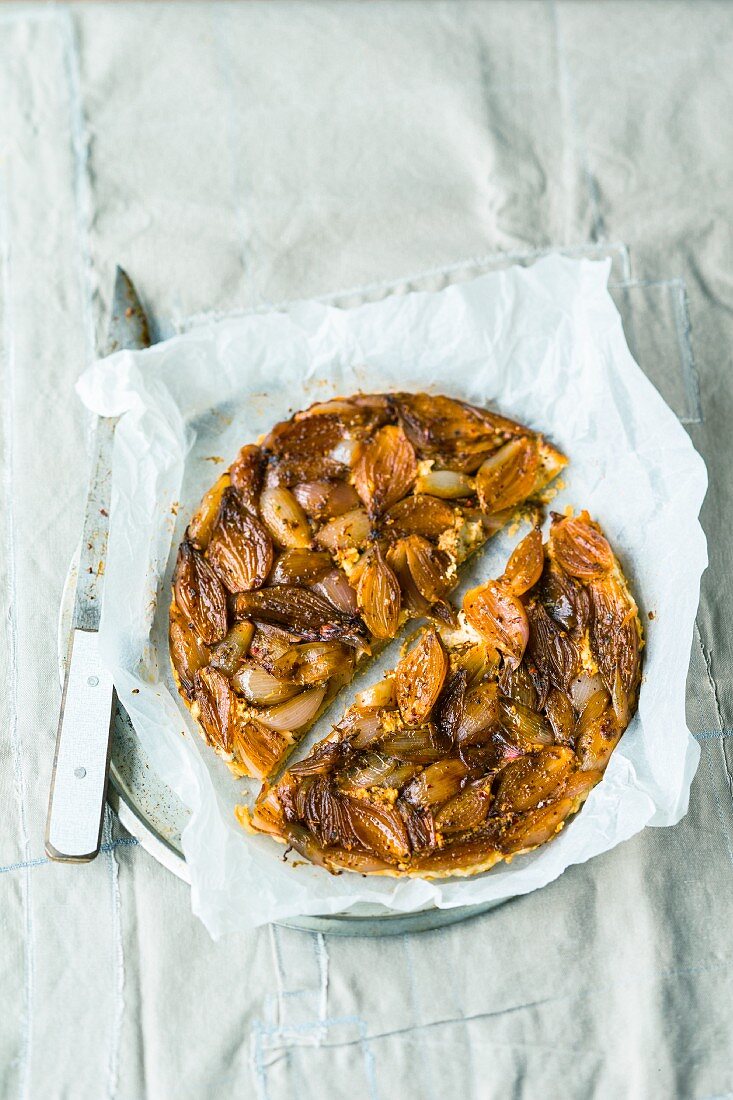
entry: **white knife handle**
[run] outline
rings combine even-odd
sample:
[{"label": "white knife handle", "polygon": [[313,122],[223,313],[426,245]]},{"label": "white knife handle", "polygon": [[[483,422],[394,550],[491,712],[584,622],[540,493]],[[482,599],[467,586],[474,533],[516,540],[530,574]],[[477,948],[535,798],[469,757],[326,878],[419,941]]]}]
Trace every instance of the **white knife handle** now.
[{"label": "white knife handle", "polygon": [[72,633],[65,677],[53,770],[45,843],[46,852],[51,859],[69,862],[86,862],[94,859],[99,850],[106,789],[114,698],[112,678],[99,659],[97,633],[75,629]]}]

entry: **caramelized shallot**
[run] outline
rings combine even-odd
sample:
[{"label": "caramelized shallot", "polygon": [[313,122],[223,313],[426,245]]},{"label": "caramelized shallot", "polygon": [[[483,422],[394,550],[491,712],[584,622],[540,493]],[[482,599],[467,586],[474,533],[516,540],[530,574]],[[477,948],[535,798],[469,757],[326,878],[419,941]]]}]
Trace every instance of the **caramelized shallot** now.
[{"label": "caramelized shallot", "polygon": [[591,673],[585,670],[581,670],[577,677],[573,679],[569,687],[570,696],[576,712],[580,713],[590,698],[603,689],[603,682],[600,675]]},{"label": "caramelized shallot", "polygon": [[338,610],[347,615],[355,615],[358,610],[358,604],[356,592],[349,582],[345,574],[340,569],[332,569],[313,585],[314,590],[326,597]]},{"label": "caramelized shallot", "polygon": [[531,492],[536,480],[539,458],[536,441],[528,437],[518,437],[503,445],[482,464],[476,476],[476,486],[481,508],[488,513],[496,513],[515,506],[526,498]]},{"label": "caramelized shallot", "polygon": [[337,844],[350,848],[356,839],[352,827],[350,808],[347,803],[334,789],[327,775],[318,775],[303,782],[299,794],[299,815],[322,847]]},{"label": "caramelized shallot", "polygon": [[574,580],[558,567],[546,561],[538,590],[539,597],[549,615],[561,627],[575,637],[580,636],[585,630],[588,624],[590,613],[590,600],[588,590],[581,584]]},{"label": "caramelized shallot", "polygon": [[344,800],[347,804],[351,827],[355,835],[365,848],[387,862],[400,862],[408,858],[410,853],[409,840],[405,824],[398,810],[386,804],[376,804],[347,796]]},{"label": "caramelized shallot", "polygon": [[308,589],[296,586],[276,585],[257,591],[239,593],[235,600],[235,614],[239,617],[245,617],[285,627],[294,634],[309,640],[339,640],[356,647],[362,646],[366,640],[363,626],[354,618],[346,616],[337,611],[330,602]]},{"label": "caramelized shallot", "polygon": [[396,669],[394,681],[397,703],[404,722],[409,726],[418,726],[425,722],[430,714],[442,690],[448,668],[448,659],[443,646],[435,630],[431,629],[424,634],[417,645],[401,660]]},{"label": "caramelized shallot", "polygon": [[475,481],[467,475],[458,471],[445,469],[447,470],[433,470],[418,478],[415,487],[415,494],[425,494],[444,499],[456,499],[472,495],[475,491]]},{"label": "caramelized shallot", "polygon": [[230,487],[224,490],[219,511],[206,552],[207,558],[231,594],[259,587],[263,584],[271,568],[273,559],[273,547],[269,534],[257,518],[246,509],[234,488]]},{"label": "caramelized shallot", "polygon": [[269,729],[253,719],[237,721],[232,732],[232,748],[235,760],[246,774],[258,779],[263,779],[273,771],[292,745],[292,737],[288,734]]},{"label": "caramelized shallot", "polygon": [[493,682],[486,682],[477,686],[466,694],[461,715],[455,729],[455,737],[459,745],[464,746],[480,743],[487,740],[493,730],[497,728],[500,722],[500,714],[497,685]]},{"label": "caramelized shallot", "polygon": [[435,456],[443,466],[467,472],[477,469],[483,455],[493,450],[506,439],[526,430],[512,421],[493,413],[441,395],[399,393],[392,396],[390,400],[396,409],[402,425],[413,445],[426,455]]},{"label": "caramelized shallot", "polygon": [[339,780],[345,790],[364,790],[375,788],[400,787],[414,776],[418,769],[417,765],[400,761],[378,752],[367,752],[360,755],[354,763],[344,771]]},{"label": "caramelized shallot", "polygon": [[361,508],[357,508],[341,515],[329,521],[318,531],[315,537],[316,543],[335,554],[350,550],[363,548],[369,540],[371,525],[366,512]]},{"label": "caramelized shallot", "polygon": [[[264,786],[257,798],[251,816],[251,824],[257,830],[278,836],[285,825],[281,801],[278,792],[268,786]],[[249,815],[244,813],[244,807],[236,807],[235,812],[241,824],[250,819]]]},{"label": "caramelized shallot", "polygon": [[430,765],[408,785],[404,792],[405,799],[413,804],[423,806],[435,806],[445,802],[457,793],[470,769],[459,759],[445,759]]},{"label": "caramelized shallot", "polygon": [[348,734],[349,744],[355,748],[361,749],[365,748],[381,738],[384,732],[382,726],[382,715],[373,709],[364,709],[357,707],[352,707],[340,722],[338,729]]},{"label": "caramelized shallot", "polygon": [[435,816],[436,829],[447,834],[474,829],[484,822],[488,816],[491,803],[490,781],[482,779],[468,785],[443,804]]},{"label": "caramelized shallot", "polygon": [[242,621],[233,625],[225,637],[213,650],[211,658],[211,665],[231,677],[247,653],[254,635],[255,629],[253,623]]},{"label": "caramelized shallot", "polygon": [[292,765],[289,770],[289,776],[297,778],[330,772],[334,767],[342,761],[345,755],[343,743],[331,741],[332,742],[324,742],[313,750],[306,759]]},{"label": "caramelized shallot", "polygon": [[554,739],[552,730],[543,717],[528,707],[518,702],[504,699],[500,699],[499,703],[502,725],[509,738],[524,751],[529,751],[542,745],[549,745],[553,743]]},{"label": "caramelized shallot", "polygon": [[401,596],[399,584],[395,575],[386,562],[377,542],[369,553],[368,559],[361,573],[357,588],[357,598],[364,622],[370,633],[377,639],[385,639],[393,637],[398,627],[401,602]]},{"label": "caramelized shallot", "polygon": [[535,526],[526,537],[520,542],[512,553],[507,564],[502,580],[513,595],[520,596],[528,591],[535,585],[542,575],[544,564],[544,556],[541,530]]},{"label": "caramelized shallot", "polygon": [[498,655],[495,649],[484,642],[470,644],[458,651],[455,656],[456,667],[466,671],[468,685],[477,683],[491,672],[496,669],[498,662]]},{"label": "caramelized shallot", "polygon": [[431,604],[441,601],[454,584],[454,579],[450,573],[450,560],[447,554],[434,548],[426,539],[414,534],[404,541],[407,564],[418,591]]},{"label": "caramelized shallot", "polygon": [[384,518],[384,530],[386,535],[396,535],[401,537],[415,535],[437,540],[445,531],[454,527],[460,514],[455,508],[434,496],[420,495],[411,495],[400,500],[389,509]]},{"label": "caramelized shallot", "polygon": [[203,551],[207,548],[218,514],[224,492],[231,483],[229,473],[224,473],[215,483],[204,496],[199,507],[189,523],[187,530],[187,537],[191,544],[199,550]]},{"label": "caramelized shallot", "polygon": [[573,707],[565,691],[554,689],[549,694],[545,706],[545,712],[552,727],[555,740],[558,744],[572,745],[575,722]]},{"label": "caramelized shallot", "polygon": [[324,865],[331,871],[335,868],[349,870],[363,875],[377,873],[382,873],[391,869],[391,865],[385,861],[367,852],[354,849],[349,850],[338,847],[329,847],[323,850]]},{"label": "caramelized shallot", "polygon": [[604,769],[612,752],[624,728],[619,726],[614,713],[610,706],[608,694],[603,690],[589,699],[577,723],[575,737],[576,750],[581,770],[586,771]]},{"label": "caramelized shallot", "polygon": [[544,807],[531,810],[505,831],[501,840],[502,850],[509,854],[515,854],[535,848],[551,839],[561,828],[566,818],[573,808],[572,799],[563,798]]},{"label": "caramelized shallot", "polygon": [[406,549],[406,539],[401,539],[396,543],[390,546],[386,554],[387,563],[397,578],[401,593],[401,601],[403,609],[412,615],[421,617],[430,613],[430,603],[422,595],[416,585],[408,565]]},{"label": "caramelized shallot", "polygon": [[309,548],[311,541],[311,534],[307,516],[292,493],[284,487],[265,488],[260,497],[260,513],[263,521],[273,539],[279,546],[295,549]]},{"label": "caramelized shallot", "polygon": [[590,645],[602,678],[609,692],[613,692],[617,670],[626,698],[624,706],[634,699],[639,676],[639,656],[640,642],[637,610],[621,583],[615,577],[606,577],[601,580],[592,580],[588,586],[591,600],[592,612],[590,619]]},{"label": "caramelized shallot", "polygon": [[332,564],[330,554],[301,548],[285,550],[278,558],[268,580],[272,584],[279,584],[308,586],[316,583],[332,571]]},{"label": "caramelized shallot", "polygon": [[185,618],[205,644],[211,645],[222,639],[227,632],[227,608],[225,591],[218,577],[205,558],[185,540],[180,546],[173,579],[175,602]]},{"label": "caramelized shallot", "polygon": [[503,654],[506,663],[511,667],[518,666],[523,656],[529,637],[529,625],[525,608],[518,598],[506,591],[499,582],[490,581],[472,590],[464,598],[464,608],[468,621],[490,643]]},{"label": "caramelized shallot", "polygon": [[534,670],[533,678],[540,697],[540,704],[544,705],[551,686],[566,691],[579,670],[580,663],[580,655],[574,643],[557,625],[547,613],[543,605],[537,601],[530,601],[526,608],[530,631],[528,645],[528,654]]},{"label": "caramelized shallot", "polygon": [[273,674],[301,685],[310,685],[322,683],[328,680],[350,672],[352,665],[352,653],[338,642],[305,642],[289,649],[275,661],[272,668]]},{"label": "caramelized shallot", "polygon": [[573,767],[574,755],[570,749],[559,746],[552,746],[522,757],[507,764],[500,773],[494,806],[497,811],[514,813],[532,810],[561,790]]},{"label": "caramelized shallot", "polygon": [[299,641],[299,636],[272,624],[261,622],[255,626],[255,633],[249,648],[249,656],[257,663],[267,670],[271,672],[276,661],[295,644]]},{"label": "caramelized shallot", "polygon": [[422,807],[414,806],[403,800],[399,799],[394,803],[405,824],[412,853],[431,850],[436,847],[437,841],[435,822],[432,812],[428,807]]},{"label": "caramelized shallot", "polygon": [[311,723],[315,717],[320,707],[326,692],[325,686],[320,686],[303,691],[289,700],[271,708],[258,712],[257,719],[261,724],[271,729],[283,732],[296,732]]},{"label": "caramelized shallot", "polygon": [[197,636],[183,617],[177,607],[172,605],[169,629],[169,642],[171,658],[180,686],[188,699],[194,700],[194,680],[196,672],[208,664],[210,657],[210,650]]},{"label": "caramelized shallot", "polygon": [[561,517],[553,514],[553,522],[550,533],[550,540],[556,562],[571,576],[585,580],[601,576],[613,568],[614,560],[613,553],[607,540],[598,527],[591,520],[586,510],[576,517]]},{"label": "caramelized shallot", "polygon": [[228,471],[231,483],[237,491],[242,502],[255,517],[258,513],[258,503],[264,465],[264,457],[259,447],[252,445],[242,447],[236,459]]},{"label": "caramelized shallot", "polygon": [[400,427],[386,426],[381,428],[363,448],[354,470],[354,485],[370,516],[375,516],[406,495],[417,477],[417,463],[414,449]]},{"label": "caramelized shallot", "polygon": [[407,728],[399,729],[383,737],[380,746],[381,750],[401,760],[412,763],[427,764],[437,761],[444,757],[448,749],[448,745],[442,735],[430,723],[418,728]]},{"label": "caramelized shallot", "polygon": [[343,434],[343,426],[338,416],[330,414],[311,415],[307,412],[291,420],[280,422],[269,434],[264,441],[263,447],[280,459],[305,459],[326,456],[339,442]]},{"label": "caramelized shallot", "polygon": [[300,685],[279,679],[254,663],[245,662],[231,678],[231,682],[234,689],[252,703],[261,706],[266,706],[279,703],[289,699],[301,690]]},{"label": "caramelized shallot", "polygon": [[347,482],[336,480],[324,480],[300,483],[294,486],[292,492],[298,502],[308,516],[315,520],[320,520],[333,518],[359,507],[360,503],[359,497],[354,488]]},{"label": "caramelized shallot", "polygon": [[506,697],[534,710],[540,710],[538,694],[533,681],[533,674],[523,661],[517,668],[504,668],[499,679],[499,685],[502,692]]},{"label": "caramelized shallot", "polygon": [[198,708],[198,719],[205,733],[207,742],[216,746],[228,753],[231,748],[234,704],[235,697],[224,674],[208,667],[196,672],[194,679],[195,702]]},{"label": "caramelized shallot", "polygon": [[465,669],[459,668],[448,677],[435,709],[435,720],[439,730],[450,742],[457,742],[458,734],[464,715],[466,691],[468,680],[468,674]]},{"label": "caramelized shallot", "polygon": [[418,856],[412,860],[411,867],[416,873],[437,876],[446,876],[457,873],[463,875],[489,869],[496,862],[503,857],[496,843],[496,831],[487,833],[485,828],[465,838],[461,837],[447,844],[443,847]]},{"label": "caramelized shallot", "polygon": [[395,703],[395,681],[394,677],[388,677],[365,689],[355,695],[355,705],[361,709],[374,707],[385,708],[392,708]]}]

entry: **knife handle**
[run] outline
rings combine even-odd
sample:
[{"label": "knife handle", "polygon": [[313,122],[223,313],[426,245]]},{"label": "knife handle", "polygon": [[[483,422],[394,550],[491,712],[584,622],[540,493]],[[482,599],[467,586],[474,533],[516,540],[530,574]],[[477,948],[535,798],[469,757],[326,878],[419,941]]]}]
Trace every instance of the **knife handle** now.
[{"label": "knife handle", "polygon": [[75,629],[72,633],[66,669],[53,767],[45,843],[46,854],[52,859],[67,862],[87,862],[95,858],[99,850],[107,780],[114,701],[114,689],[111,676],[99,660],[97,632]]}]

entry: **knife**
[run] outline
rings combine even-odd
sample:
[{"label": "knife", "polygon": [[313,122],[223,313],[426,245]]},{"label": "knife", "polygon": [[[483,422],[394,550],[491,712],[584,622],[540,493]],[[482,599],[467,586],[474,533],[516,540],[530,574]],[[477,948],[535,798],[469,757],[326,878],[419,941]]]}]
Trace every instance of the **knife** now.
[{"label": "knife", "polygon": [[[52,860],[77,863],[92,861],[99,852],[105,800],[113,718],[117,702],[110,674],[101,661],[97,650],[109,525],[112,451],[116,418],[99,417],[96,424],[91,468],[69,644],[54,757],[45,840],[45,851]],[[130,279],[120,267],[116,268],[111,313],[104,355],[123,349],[139,349],[151,346],[147,319]]]}]

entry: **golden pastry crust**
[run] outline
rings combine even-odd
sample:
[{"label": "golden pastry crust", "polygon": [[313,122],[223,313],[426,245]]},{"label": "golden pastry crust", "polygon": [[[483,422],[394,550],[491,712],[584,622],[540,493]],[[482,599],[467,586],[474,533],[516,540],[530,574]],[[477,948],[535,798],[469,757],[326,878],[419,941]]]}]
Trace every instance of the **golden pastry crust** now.
[{"label": "golden pastry crust", "polygon": [[603,773],[613,751],[635,711],[641,675],[642,630],[637,608],[618,562],[599,526],[585,513],[554,517],[547,544],[536,527],[515,549],[502,576],[467,592],[457,623],[430,625],[387,678],[362,693],[331,734],[272,786],[264,785],[252,814],[240,807],[238,818],[246,828],[269,834],[330,871],[435,878],[475,875],[549,842],[579,808]]},{"label": "golden pastry crust", "polygon": [[457,566],[530,502],[536,501],[567,460],[538,433],[494,413],[443,396],[398,393],[354,396],[317,404],[276,425],[257,445],[246,445],[207,493],[190,522],[176,562],[170,617],[170,650],[176,684],[206,740],[237,775],[271,776],[360,664],[392,638],[408,618],[427,616],[450,624],[455,615],[446,597],[457,582]]}]

